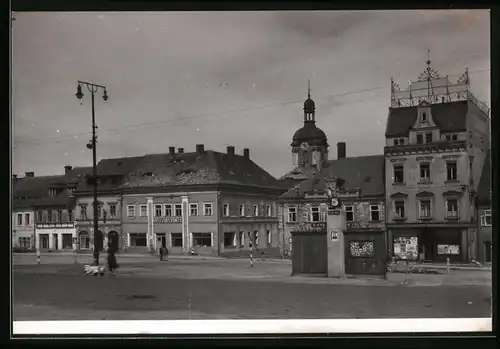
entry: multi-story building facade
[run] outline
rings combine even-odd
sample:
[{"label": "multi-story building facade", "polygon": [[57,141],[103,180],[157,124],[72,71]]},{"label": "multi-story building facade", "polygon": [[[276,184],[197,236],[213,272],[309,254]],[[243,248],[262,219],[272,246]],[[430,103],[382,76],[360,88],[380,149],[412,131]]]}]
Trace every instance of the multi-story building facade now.
[{"label": "multi-story building facade", "polygon": [[402,240],[416,242],[419,251],[412,256],[420,260],[445,261],[447,257],[451,260],[469,260],[475,258],[477,234],[474,204],[481,171],[489,144],[489,109],[470,93],[467,70],[455,85],[446,78],[440,78],[427,61],[428,67],[416,81],[411,82],[408,90],[402,90],[392,81],[391,105],[387,122],[385,155],[387,222],[390,255],[405,258],[406,249]]},{"label": "multi-story building facade", "polygon": [[320,172],[291,189],[280,197],[280,203],[283,209],[280,218],[280,226],[283,232],[282,237],[285,249],[285,255],[292,253],[291,248],[291,232],[309,231],[317,229],[326,231],[327,199],[325,192],[325,178],[337,178],[338,194],[345,213],[345,233],[385,233],[385,205],[384,182],[384,155],[354,157],[346,158],[346,150],[345,143],[338,143],[338,159],[325,162]]},{"label": "multi-story building facade", "polygon": [[484,164],[477,194],[477,217],[481,218],[477,221],[479,232],[477,250],[477,260],[481,262],[492,262],[492,205],[491,160],[490,150]]},{"label": "multi-story building facade", "polygon": [[[134,169],[143,157],[131,157],[129,158],[121,158],[103,159],[97,164],[98,182],[98,231],[97,238],[101,240],[98,245],[102,250],[106,249],[109,242],[113,245],[115,249],[120,250],[127,246],[121,227],[122,207],[122,200],[120,187],[124,182],[125,176]],[[81,179],[79,187],[73,193],[75,200],[75,218],[76,230],[78,241],[77,249],[80,251],[89,251],[94,249],[95,240],[94,229],[94,211],[93,184],[89,179],[92,173],[92,168],[88,168],[86,172],[80,174]]]},{"label": "multi-story building facade", "polygon": [[185,153],[184,149],[171,147],[168,154],[145,155],[137,167],[127,176],[126,182],[121,188],[123,197],[122,212],[122,230],[126,236],[128,249],[141,250],[156,249],[161,244],[169,248],[172,253],[188,253],[192,250],[202,254],[234,255],[241,253],[248,253],[249,239],[253,239],[255,247],[268,255],[273,253],[278,254],[278,222],[276,204],[277,197],[283,193],[279,182],[250,159],[249,150],[244,148],[244,155],[236,155],[234,147],[229,146],[226,154],[207,150],[201,144],[196,146],[196,152]]},{"label": "multi-story building facade", "polygon": [[32,205],[33,199],[30,192],[26,186],[22,178],[18,178],[17,175],[13,175],[13,193],[14,195],[12,215],[12,248],[20,248],[31,249],[35,247],[35,234],[34,213]]}]

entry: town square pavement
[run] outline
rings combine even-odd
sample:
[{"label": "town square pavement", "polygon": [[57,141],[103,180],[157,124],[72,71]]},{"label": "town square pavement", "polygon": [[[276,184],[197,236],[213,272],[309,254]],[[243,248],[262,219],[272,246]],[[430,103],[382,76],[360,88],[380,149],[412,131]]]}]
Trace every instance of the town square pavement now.
[{"label": "town square pavement", "polygon": [[491,317],[491,272],[479,271],[454,271],[449,275],[422,275],[388,274],[387,280],[347,279],[342,280],[316,277],[291,276],[291,266],[290,262],[255,260],[253,268],[246,259],[229,259],[194,257],[190,258],[173,257],[163,263],[151,256],[118,256],[119,268],[115,276],[107,274],[103,276],[83,276],[84,264],[91,262],[91,255],[80,255],[75,264],[72,255],[43,255],[40,266],[36,264],[36,256],[29,254],[15,254],[13,258],[13,321],[32,320],[88,320],[209,319],[338,318],[397,318],[420,317],[428,318],[451,317]]}]

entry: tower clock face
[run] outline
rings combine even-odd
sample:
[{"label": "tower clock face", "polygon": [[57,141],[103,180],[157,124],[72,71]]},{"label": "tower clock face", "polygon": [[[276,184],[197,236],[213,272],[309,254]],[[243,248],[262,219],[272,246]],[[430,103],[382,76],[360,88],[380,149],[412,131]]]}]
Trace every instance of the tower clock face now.
[{"label": "tower clock face", "polygon": [[305,150],[308,148],[308,143],[307,142],[303,142],[302,144],[301,142],[301,147],[304,151]]}]

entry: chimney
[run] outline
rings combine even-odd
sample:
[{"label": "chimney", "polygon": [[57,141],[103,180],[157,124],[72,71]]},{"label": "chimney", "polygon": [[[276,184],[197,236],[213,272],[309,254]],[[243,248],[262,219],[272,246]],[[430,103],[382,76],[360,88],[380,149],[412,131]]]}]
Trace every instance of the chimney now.
[{"label": "chimney", "polygon": [[340,142],[338,143],[337,144],[337,159],[341,159],[346,158],[346,143],[344,142]]},{"label": "chimney", "polygon": [[196,150],[197,154],[202,155],[205,153],[204,146],[203,144],[197,144],[196,146]]},{"label": "chimney", "polygon": [[183,154],[184,152],[184,148],[178,148],[178,152],[179,154]]},{"label": "chimney", "polygon": [[243,154],[245,158],[250,158],[249,153],[250,155],[250,152],[249,148],[244,148],[243,150]]},{"label": "chimney", "polygon": [[235,147],[233,146],[227,146],[227,155],[232,156],[234,156],[235,152]]},{"label": "chimney", "polygon": [[175,147],[169,147],[169,153],[170,155],[174,155],[175,153]]},{"label": "chimney", "polygon": [[69,174],[71,172],[72,168],[72,166],[66,166],[64,167],[65,171],[65,175]]},{"label": "chimney", "polygon": [[34,172],[25,172],[25,176],[28,177],[34,177]]}]

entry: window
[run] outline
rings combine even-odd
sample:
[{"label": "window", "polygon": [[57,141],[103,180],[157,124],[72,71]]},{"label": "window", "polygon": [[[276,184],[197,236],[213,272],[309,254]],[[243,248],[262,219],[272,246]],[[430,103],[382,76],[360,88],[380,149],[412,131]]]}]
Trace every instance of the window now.
[{"label": "window", "polygon": [[394,172],[393,183],[396,184],[403,184],[404,182],[404,165],[398,164],[399,165],[394,165]]},{"label": "window", "polygon": [[116,204],[109,204],[109,209],[111,218],[112,217],[116,217]]},{"label": "window", "polygon": [[421,202],[420,200],[419,210],[419,214],[420,218],[430,218],[431,216],[431,204],[430,200],[422,200]]},{"label": "window", "polygon": [[271,205],[266,205],[266,214],[269,218],[270,217],[272,216],[272,212]]},{"label": "window", "polygon": [[255,216],[259,216],[259,209],[258,205],[253,205],[253,215]]},{"label": "window", "polygon": [[271,246],[272,240],[272,238],[271,231],[267,230],[266,233],[266,237],[267,245],[270,246]]},{"label": "window", "polygon": [[48,210],[47,219],[48,217],[48,222],[52,222],[53,215],[52,214],[52,210]]},{"label": "window", "polygon": [[354,220],[354,207],[352,206],[345,206],[346,222],[353,222]]},{"label": "window", "polygon": [[147,245],[147,240],[146,233],[131,233],[129,234],[130,238],[130,246],[135,247],[146,247]]},{"label": "window", "polygon": [[17,215],[17,225],[20,226],[22,225],[22,214],[20,213],[18,214]]},{"label": "window", "polygon": [[422,121],[425,122],[427,121],[427,115],[424,111],[422,114]]},{"label": "window", "polygon": [[420,163],[420,181],[422,182],[426,182],[430,181],[430,164],[426,163],[422,163],[421,165]]},{"label": "window", "polygon": [[446,140],[451,141],[456,141],[458,139],[458,135],[456,134],[447,134],[446,136]]},{"label": "window", "polygon": [[182,215],[182,205],[180,204],[175,204],[175,216],[177,217],[181,217]]},{"label": "window", "polygon": [[191,203],[190,206],[190,216],[198,216],[198,204],[194,203],[196,204]]},{"label": "window", "polygon": [[421,134],[417,134],[416,138],[417,142],[417,144],[423,144],[423,135]]},{"label": "window", "polygon": [[193,246],[202,247],[212,247],[212,234],[210,233],[192,233],[193,242]]},{"label": "window", "polygon": [[308,221],[311,222],[320,222],[320,210],[319,206],[311,206],[310,208],[310,212]]},{"label": "window", "polygon": [[405,142],[404,138],[397,138],[393,140],[395,146],[396,145],[404,145],[405,143]]},{"label": "window", "polygon": [[446,216],[450,218],[458,218],[458,200],[454,199],[448,199],[446,202]]},{"label": "window", "polygon": [[25,225],[30,225],[30,215],[29,213],[25,213]]},{"label": "window", "polygon": [[162,205],[160,204],[156,204],[155,207],[155,217],[161,217],[163,214]]},{"label": "window", "polygon": [[172,206],[171,204],[168,204],[164,205],[165,212],[165,216],[170,217],[172,216]]},{"label": "window", "polygon": [[[43,212],[41,211],[37,211],[37,220],[38,222],[42,222],[43,220]],[[86,207],[82,206],[82,215],[82,219],[86,219],[86,215],[87,214],[83,215],[84,212],[83,209]]]},{"label": "window", "polygon": [[254,239],[255,246],[258,246],[259,244],[259,233],[260,232],[256,231],[254,233],[253,239],[254,237],[253,241]]},{"label": "window", "polygon": [[223,204],[223,216],[228,217],[229,215],[229,204]]},{"label": "window", "polygon": [[426,143],[432,143],[433,140],[432,133],[426,133],[425,138],[426,139]]},{"label": "window", "polygon": [[393,141],[394,145],[399,145],[399,139],[394,139]]},{"label": "window", "polygon": [[238,245],[241,247],[245,246],[244,245],[244,232],[242,231],[240,231],[238,237]]},{"label": "window", "polygon": [[61,222],[63,221],[63,217],[62,217],[63,215],[62,210],[58,210],[57,213],[57,222]]},{"label": "window", "polygon": [[98,204],[97,209],[97,217],[102,217],[102,205],[100,204]]},{"label": "window", "polygon": [[446,163],[447,177],[447,181],[456,181],[457,179],[457,163],[455,162],[448,162]]},{"label": "window", "polygon": [[395,201],[394,204],[396,217],[399,218],[405,218],[405,202],[403,201]]},{"label": "window", "polygon": [[244,205],[241,205],[241,203],[238,207],[239,216],[244,217],[245,215],[245,210]]},{"label": "window", "polygon": [[290,207],[289,205],[288,210],[288,222],[297,222],[297,207]]},{"label": "window", "polygon": [[237,242],[236,239],[236,233],[234,232],[225,232],[224,235],[224,247],[235,247]]},{"label": "window", "polygon": [[136,213],[135,212],[135,206],[133,205],[128,205],[127,208],[127,216],[130,217],[135,217]]},{"label": "window", "polygon": [[373,221],[380,221],[380,206],[378,205],[370,205],[370,220]]},{"label": "window", "polygon": [[458,139],[458,135],[457,134],[453,134],[452,136],[451,134],[451,139],[452,141],[456,141]]},{"label": "window", "polygon": [[[146,217],[148,214],[147,205],[140,205],[140,216],[142,217]],[[135,205],[134,207],[134,216],[135,214]]]},{"label": "window", "polygon": [[73,212],[72,210],[68,210],[68,221],[71,222],[73,221]]},{"label": "window", "polygon": [[19,247],[26,248],[30,248],[31,246],[31,241],[30,237],[19,237],[18,239]]},{"label": "window", "polygon": [[212,203],[205,203],[203,204],[204,210],[204,216],[212,216],[213,212],[213,208]]},{"label": "window", "polygon": [[81,205],[80,208],[80,217],[82,220],[86,220],[87,218],[87,205]]},{"label": "window", "polygon": [[80,249],[85,250],[90,249],[90,240],[89,233],[85,231],[79,233],[79,241]]},{"label": "window", "polygon": [[482,216],[481,217],[481,224],[482,226],[486,226],[488,227],[492,225],[492,219],[491,210],[487,209],[489,210],[484,210],[484,212]]},{"label": "window", "polygon": [[172,247],[183,247],[182,233],[171,233],[171,243]]}]

